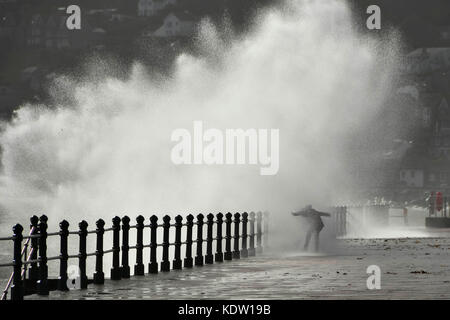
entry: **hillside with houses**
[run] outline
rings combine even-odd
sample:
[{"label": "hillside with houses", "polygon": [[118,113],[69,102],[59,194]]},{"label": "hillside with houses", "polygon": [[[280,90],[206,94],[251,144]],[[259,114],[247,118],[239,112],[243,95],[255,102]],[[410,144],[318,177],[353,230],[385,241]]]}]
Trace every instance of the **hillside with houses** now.
[{"label": "hillside with houses", "polygon": [[94,55],[108,55],[113,56],[122,63],[128,64],[135,60],[140,61],[151,69],[164,70],[169,67],[177,52],[188,48],[201,18],[206,16],[217,17],[223,14],[223,5],[217,5],[225,0],[210,1],[217,6],[202,6],[201,1],[191,0],[84,0],[77,1],[81,9],[81,30],[69,30],[66,25],[68,15],[66,9],[73,1],[44,0],[40,1],[20,0],[0,0],[0,113],[3,118],[9,118],[16,107],[25,101],[38,101],[46,98],[45,86],[57,74],[76,70],[78,65]]}]

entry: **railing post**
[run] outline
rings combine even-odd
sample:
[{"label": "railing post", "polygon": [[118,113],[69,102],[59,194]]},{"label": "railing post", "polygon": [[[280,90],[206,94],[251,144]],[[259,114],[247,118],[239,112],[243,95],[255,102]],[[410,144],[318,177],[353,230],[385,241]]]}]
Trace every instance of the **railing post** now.
[{"label": "railing post", "polygon": [[205,264],[213,264],[214,260],[214,257],[212,253],[213,233],[214,215],[211,213],[207,215],[207,240],[206,238],[207,245],[207,252],[205,258]]},{"label": "railing post", "polygon": [[143,262],[143,249],[144,247],[143,242],[143,238],[144,222],[145,218],[141,215],[139,215],[136,219],[137,223],[136,230],[137,230],[136,251],[136,263],[134,267],[134,275],[137,276],[142,276],[145,274],[145,270]]},{"label": "railing post", "polygon": [[48,228],[47,224],[48,218],[44,215],[40,216],[39,231],[40,235],[39,240],[39,279],[37,282],[37,291],[38,295],[49,295],[48,282],[48,277],[47,254],[47,228]]},{"label": "railing post", "polygon": [[187,216],[187,220],[186,227],[187,225],[186,245],[186,251],[184,261],[184,266],[185,268],[189,268],[193,267],[192,248],[192,243],[193,221],[194,217],[191,213]]},{"label": "railing post", "polygon": [[338,206],[335,208],[336,212],[336,216],[335,214],[336,220],[336,234],[339,238],[342,234],[342,226],[341,217],[342,207],[340,206]]},{"label": "railing post", "polygon": [[[38,264],[36,262],[32,262],[28,272],[28,279],[32,281],[37,281],[39,276]],[[30,241],[31,244],[30,251],[31,249],[30,260],[37,260],[38,254],[38,238],[32,238]],[[30,229],[34,228],[34,232],[32,232],[32,235],[36,235],[40,232],[38,232],[38,228],[39,218],[35,215],[30,218]]]},{"label": "railing post", "polygon": [[240,259],[239,242],[240,235],[239,233],[240,215],[239,213],[235,213],[234,216],[234,244],[233,259]]},{"label": "railing post", "polygon": [[242,257],[248,257],[247,240],[248,235],[247,232],[248,214],[249,213],[245,212],[242,215],[242,247],[241,252],[240,252]]},{"label": "railing post", "polygon": [[257,235],[256,233],[257,239],[257,244],[256,253],[262,253],[263,250],[262,245],[262,224],[261,226],[262,218],[262,214],[261,212],[257,212],[257,216],[256,220],[257,224]]},{"label": "railing post", "polygon": [[449,209],[448,205],[449,203],[448,197],[445,197],[445,214],[446,218],[448,216],[450,216],[448,211]]},{"label": "railing post", "polygon": [[181,250],[181,244],[182,244],[181,240],[181,236],[182,222],[183,218],[180,214],[175,217],[175,256],[173,262],[173,268],[174,270],[178,270],[182,269]]},{"label": "railing post", "polygon": [[61,291],[65,291],[69,290],[67,286],[68,277],[67,273],[68,263],[68,248],[69,224],[65,219],[59,223],[60,229],[60,269],[57,287],[57,289]]},{"label": "railing post", "polygon": [[79,223],[79,259],[80,281],[80,289],[87,289],[88,281],[86,273],[86,267],[87,251],[86,247],[87,241],[87,234],[88,223],[84,220]]},{"label": "railing post", "polygon": [[154,215],[150,218],[151,223],[150,224],[151,233],[150,246],[150,258],[149,269],[149,273],[155,274],[158,273],[157,254],[157,230],[158,224],[157,226],[158,217]]},{"label": "railing post", "polygon": [[231,234],[232,215],[229,211],[226,215],[226,233],[225,240],[226,238],[225,249],[224,260],[232,260],[231,241],[232,236],[231,235]]},{"label": "railing post", "polygon": [[446,215],[446,197],[443,197],[442,209],[441,213],[442,211],[442,216],[445,217]]},{"label": "railing post", "polygon": [[202,230],[203,232],[203,226],[204,222],[203,221],[204,217],[203,214],[198,214],[197,217],[197,233],[196,250],[195,265],[198,266],[203,266],[203,235]]},{"label": "railing post", "polygon": [[334,227],[334,231],[337,238],[339,235],[339,210],[337,206],[335,207],[333,207],[333,215]]},{"label": "railing post", "polygon": [[122,218],[122,259],[121,276],[125,279],[130,278],[129,254],[129,241],[130,219],[127,215]]},{"label": "railing post", "polygon": [[346,236],[347,234],[347,207],[343,206],[345,207],[342,207],[342,212],[344,223],[343,222],[344,228],[342,229],[344,229],[342,233],[343,236]]},{"label": "railing post", "polygon": [[169,250],[169,239],[170,223],[171,217],[167,215],[163,217],[163,252],[161,266],[161,270],[162,272],[166,272],[170,271]]},{"label": "railing post", "polygon": [[11,300],[23,300],[24,294],[24,288],[21,274],[22,270],[22,253],[21,255],[23,238],[22,231],[23,233],[23,228],[20,224],[16,224],[13,228],[14,248],[13,256],[14,272],[13,279],[13,283],[11,287]]},{"label": "railing post", "polygon": [[255,214],[254,212],[250,212],[250,220],[249,218],[250,225],[249,244],[248,255],[251,256],[255,256]]},{"label": "railing post", "polygon": [[121,280],[120,256],[120,224],[121,220],[120,217],[116,216],[112,219],[113,225],[113,249],[112,247],[113,253],[113,262],[111,270],[111,280]]},{"label": "railing post", "polygon": [[268,211],[265,211],[264,214],[264,234],[263,232],[264,238],[264,246],[267,250],[269,247],[269,217],[270,215]]},{"label": "railing post", "polygon": [[217,227],[216,246],[215,261],[218,262],[223,262],[222,242],[223,237],[222,235],[223,215],[222,213],[218,213],[216,216]]},{"label": "railing post", "polygon": [[96,228],[97,226],[96,233],[96,254],[95,252],[96,258],[96,263],[95,272],[93,277],[94,279],[94,284],[104,284],[103,260],[104,251],[103,250],[103,245],[105,220],[99,219],[96,223]]}]

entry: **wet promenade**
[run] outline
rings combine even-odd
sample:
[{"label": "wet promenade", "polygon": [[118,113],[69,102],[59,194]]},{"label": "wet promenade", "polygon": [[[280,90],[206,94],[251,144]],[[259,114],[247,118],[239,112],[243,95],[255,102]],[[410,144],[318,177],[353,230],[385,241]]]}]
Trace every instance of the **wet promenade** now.
[{"label": "wet promenade", "polygon": [[[237,260],[189,269],[139,277],[118,281],[107,280],[104,286],[90,285],[87,290],[75,290],[63,293],[55,291],[50,293],[49,297],[29,296],[25,299],[450,299],[450,236],[441,236],[431,238],[367,239],[340,240],[335,253],[316,255],[292,251],[284,253],[267,252],[262,256]],[[366,284],[367,277],[366,270],[369,265],[378,265],[381,269],[381,290],[368,290]]]}]

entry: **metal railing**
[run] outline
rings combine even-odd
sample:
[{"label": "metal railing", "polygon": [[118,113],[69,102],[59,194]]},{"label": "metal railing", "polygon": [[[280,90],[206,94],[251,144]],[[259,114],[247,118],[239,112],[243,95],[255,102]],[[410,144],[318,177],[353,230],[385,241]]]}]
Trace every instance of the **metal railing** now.
[{"label": "metal railing", "polygon": [[347,206],[335,206],[333,212],[334,210],[335,227],[335,231],[336,237],[342,237],[347,235],[347,214],[348,214],[347,210]]},{"label": "metal railing", "polygon": [[[198,214],[194,223],[194,215],[187,215],[185,224],[181,215],[175,216],[175,223],[171,224],[171,217],[167,215],[163,217],[163,223],[158,225],[158,217],[154,215],[150,217],[150,224],[144,225],[145,217],[137,216],[135,225],[130,225],[130,219],[127,215],[122,218],[116,216],[112,220],[112,227],[105,229],[105,220],[99,219],[96,223],[96,229],[89,231],[87,222],[83,220],[78,225],[79,231],[69,231],[69,223],[65,220],[59,223],[60,232],[47,233],[48,219],[46,215],[31,217],[30,235],[22,236],[23,228],[19,223],[13,227],[13,237],[0,238],[0,241],[12,241],[14,250],[12,263],[2,264],[0,267],[13,267],[13,271],[0,300],[6,300],[10,290],[12,300],[21,300],[28,294],[48,295],[51,290],[68,291],[68,259],[78,259],[80,289],[86,289],[89,283],[104,284],[105,279],[103,258],[105,254],[112,253],[112,267],[110,273],[110,280],[118,280],[130,277],[129,250],[136,250],[136,262],[134,266],[134,276],[142,276],[146,273],[143,261],[144,248],[150,248],[150,259],[147,273],[170,272],[169,247],[174,246],[174,259],[172,263],[172,269],[176,270],[209,264],[252,256],[263,251],[263,246],[268,247],[268,213],[246,213],[225,214],[219,213],[215,216],[211,213],[206,216],[206,222],[203,214]],[[48,269],[48,261],[59,260],[59,276],[55,288],[49,286]],[[60,238],[60,255],[47,257],[48,239],[56,236]],[[68,239],[70,235],[79,235],[79,254],[68,255]],[[95,256],[95,270],[92,281],[88,279],[86,271],[87,257]],[[89,234],[96,234],[96,252],[87,252],[87,238]],[[104,236],[105,232],[112,232],[112,248],[104,251]],[[130,246],[129,229],[136,229],[136,245]],[[150,243],[144,244],[144,231],[150,228]],[[175,228],[175,242],[169,242],[170,228]],[[162,242],[158,243],[157,228],[163,228]],[[162,247],[162,261],[157,261],[157,247]],[[197,226],[197,239],[193,240],[193,225]],[[185,229],[185,241],[181,241],[182,229]],[[206,238],[203,237],[203,227],[206,223]],[[194,258],[192,247],[196,243],[196,254]],[[206,255],[203,255],[203,245],[206,241]],[[184,260],[181,259],[181,250],[184,245]],[[122,231],[122,245],[120,245],[120,231]],[[213,254],[213,241],[217,243]],[[27,256],[28,245],[32,246]],[[225,224],[225,236],[223,232],[223,224]],[[225,240],[225,250],[221,247]],[[231,232],[234,223],[234,233]],[[214,237],[214,224],[216,232]]]},{"label": "metal railing", "polygon": [[[27,239],[23,246],[22,250],[21,251],[20,258],[21,260],[24,255],[28,263],[31,261],[31,256],[34,254],[35,250],[34,248],[31,249],[29,255],[27,255],[27,251],[29,244],[30,241],[36,230],[36,227],[32,226],[30,232],[30,237],[27,237]],[[6,286],[2,293],[0,300],[5,300],[7,296],[8,291],[10,288],[13,282],[14,274],[15,276],[15,271],[13,271],[10,276],[9,278]],[[21,274],[20,272],[21,278],[23,280],[26,274],[27,268],[26,269],[27,263],[25,263]],[[1,264],[0,267],[4,267],[13,266],[14,268],[14,261],[13,263],[5,264]],[[14,239],[16,238],[13,237],[9,238],[5,238],[8,240],[16,240]]]}]

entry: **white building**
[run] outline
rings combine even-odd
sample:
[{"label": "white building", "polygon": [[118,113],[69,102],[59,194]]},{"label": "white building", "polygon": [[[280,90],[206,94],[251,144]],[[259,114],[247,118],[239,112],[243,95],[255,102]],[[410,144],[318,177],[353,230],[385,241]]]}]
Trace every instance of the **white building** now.
[{"label": "white building", "polygon": [[171,5],[175,5],[177,4],[177,0],[139,0],[138,5],[138,15],[141,16],[152,16],[157,15],[160,11],[164,9],[168,6]]},{"label": "white building", "polygon": [[191,36],[195,31],[197,22],[194,17],[187,13],[183,12],[181,13],[169,13],[164,20],[163,25],[154,32],[154,36],[159,37],[182,37]]}]

